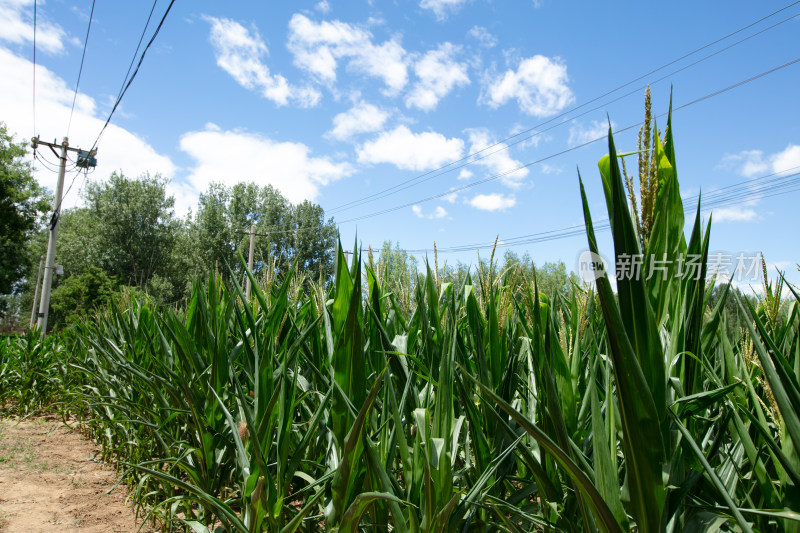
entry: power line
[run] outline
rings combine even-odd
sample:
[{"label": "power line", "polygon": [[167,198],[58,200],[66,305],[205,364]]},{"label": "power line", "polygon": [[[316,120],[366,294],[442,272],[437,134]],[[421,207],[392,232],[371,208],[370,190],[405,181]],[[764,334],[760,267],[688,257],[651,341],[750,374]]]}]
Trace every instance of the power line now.
[{"label": "power line", "polygon": [[[62,203],[73,186],[78,175],[82,174],[87,175],[89,169],[81,169],[75,170],[78,168],[74,161],[70,160],[72,164],[70,167],[65,170],[65,173],[76,172],[72,179],[69,186],[63,195],[61,201],[58,205],[58,209],[54,211],[54,213],[60,210]],[[45,159],[41,154],[34,152],[34,159],[40,163],[41,163],[44,168],[49,171],[57,174],[59,171],[55,164]]]},{"label": "power line", "polygon": [[[702,196],[701,212],[707,212],[715,207],[728,207],[750,201],[755,198],[768,198],[800,191],[800,172],[796,171],[800,166],[796,166],[784,170],[717,189]],[[585,234],[585,224],[580,224],[562,228],[502,239],[497,245],[498,248],[523,246],[578,236]],[[495,240],[436,248],[437,253],[456,253],[493,248]],[[598,232],[610,229],[609,219],[602,219],[595,222],[594,229]],[[689,206],[684,208],[684,213],[690,213],[696,209],[692,206],[702,195],[696,195],[687,199]],[[431,248],[420,248],[418,249],[403,249],[399,250],[409,253],[431,253],[435,250]],[[730,195],[731,190],[742,189],[746,191]],[[761,194],[768,190],[770,194]],[[787,180],[781,184],[780,180]]]},{"label": "power line", "polygon": [[101,130],[92,146],[92,151],[96,146],[107,127],[114,113],[118,107],[122,99],[138,73],[147,52],[159,33],[169,13],[176,0],[171,0],[166,10],[154,32],[141,54],[139,61],[135,69],[124,85],[124,88],[118,96]]},{"label": "power line", "polygon": [[[496,150],[472,159],[467,160],[457,165],[422,179],[418,176],[419,181],[402,186],[395,186],[395,190],[384,194],[378,193],[371,198],[363,201],[354,201],[353,205],[341,208],[340,212],[346,210],[390,196],[400,191],[405,190],[475,163],[523,142],[551,130],[575,121],[579,118],[591,113],[639,92],[648,86],[656,84],[682,71],[692,67],[739,44],[790,20],[794,19],[797,15],[793,15],[773,25],[691,63],[669,73],[655,80],[644,86],[638,87],[611,100],[587,110],[566,120],[557,123],[547,128],[541,129],[528,136],[518,139],[512,143],[504,145],[502,140],[485,149],[500,145]],[[515,169],[503,175],[512,174],[520,169]],[[561,117],[570,112],[566,112],[554,118]],[[552,119],[537,126],[538,127],[552,121]],[[454,192],[450,190],[445,196]]]},{"label": "power line", "polygon": [[[69,193],[73,186],[78,175],[83,174],[85,179],[88,175],[90,170],[89,168],[78,168],[77,163],[71,160],[68,160],[73,164],[71,168],[66,171],[68,172],[72,170],[78,169],[72,179],[66,191],[63,195],[60,203],[59,204],[59,208]],[[92,167],[92,172],[95,167]]]},{"label": "power line", "polygon": [[[145,35],[158,0],[155,0],[152,6],[145,25],[141,35],[124,80],[121,87],[115,104],[99,135],[95,141],[90,152],[94,150],[102,134],[109,122],[124,93],[132,80],[132,76],[127,85],[125,84],[142,42]],[[83,173],[85,179],[90,172],[88,168],[82,172],[80,171],[75,174],[61,200],[58,207],[60,209],[61,205],[73,186],[78,175]],[[151,44],[161,25],[161,23],[150,41]],[[163,24],[164,19],[172,5],[171,3],[161,22]],[[145,57],[143,52],[139,65],[141,65],[141,61]],[[89,25],[91,28],[91,20],[92,16],[90,14],[90,21]],[[93,0],[92,13],[94,9],[94,0]],[[73,109],[74,111],[75,100],[73,100]],[[72,111],[69,118],[71,123]],[[80,81],[80,71],[79,73],[78,82]],[[83,65],[83,58],[81,64],[81,70]],[[77,84],[75,93],[77,96]],[[88,40],[88,29],[87,31],[87,42]],[[84,56],[85,54],[85,46],[84,48]],[[133,73],[135,77],[136,72]],[[137,70],[138,73],[138,65]]]},{"label": "power line", "polygon": [[71,110],[68,123],[67,136],[68,137],[77,96],[80,81],[86,53],[90,31],[93,19],[93,14],[95,6],[95,0],[92,0],[92,5],[85,39],[83,49],[77,80],[75,88]]},{"label": "power line", "polygon": [[121,99],[127,81],[134,64],[140,48],[146,34],[148,28],[158,0],[154,0],[153,4],[150,11],[144,27],[141,34],[127,71],[120,88],[117,99]]},{"label": "power line", "polygon": [[[607,134],[599,137],[522,165],[457,188],[435,194],[412,202],[338,222],[337,226],[346,223],[363,220],[398,210],[413,205],[436,199],[474,187],[500,178],[514,172],[579,149],[607,138]],[[673,112],[682,110],[686,108],[709,99],[715,97],[799,62],[800,57],[793,60],[763,72],[731,85],[698,98],[674,108]],[[271,235],[301,231],[316,231],[320,226],[311,226],[288,229],[266,229]],[[616,130],[613,134],[618,134],[641,125],[643,122],[638,122]],[[668,114],[662,113],[655,117],[660,118]]]},{"label": "power line", "polygon": [[48,170],[55,173],[59,173],[57,168],[53,168],[52,163],[48,162],[34,151],[34,159],[39,162]]},{"label": "power line", "polygon": [[[339,224],[354,222],[400,210],[418,204],[423,203],[466,190],[485,183],[491,182],[518,171],[584,147],[606,138],[607,134],[586,142],[522,165],[452,189],[399,205],[341,221]],[[673,109],[674,112],[681,110],[739,87],[800,62],[800,57],[788,62],[703,96]],[[636,127],[643,123],[638,122],[617,130],[613,134],[618,134]],[[667,113],[663,113],[656,116],[656,118],[664,117]]]},{"label": "power line", "polygon": [[[714,208],[728,207],[759,199],[792,193],[800,190],[800,165],[715,189],[703,195],[697,195],[687,198],[688,207],[684,207],[684,213],[690,213],[695,210],[693,206],[698,199],[702,199],[701,212],[705,213]],[[578,224],[561,228],[517,236],[503,239],[497,244],[497,248],[509,248],[569,238],[585,234],[585,224]],[[495,240],[436,248],[437,253],[457,253],[494,248]],[[254,233],[255,236],[268,237],[283,233],[314,230],[319,227],[307,227],[288,230],[278,230],[267,233]],[[596,232],[606,231],[611,228],[608,219],[595,220],[594,228]],[[431,248],[420,248],[416,249],[398,249],[408,253],[431,253],[435,250]],[[250,235],[250,231],[233,231],[239,235]],[[361,247],[362,252],[368,249]],[[770,194],[762,194],[768,190]],[[373,248],[373,252],[381,252]]]},{"label": "power line", "polygon": [[[565,123],[561,122],[543,131],[536,130],[584,107],[616,92],[628,86],[727,39],[760,23],[800,3],[798,0],[779,9],[751,23],[644,74],[580,105],[576,106],[532,127],[500,140],[482,149],[471,153],[461,158],[377,192],[335,207],[328,212],[332,214],[385,197],[410,187],[412,183],[426,181],[463,167],[497,153]],[[657,83],[673,75],[693,66],[767,31],[793,19],[797,15],[793,15],[771,26],[761,30],[730,45],[714,52],[701,59],[672,72],[652,82]],[[638,92],[642,88],[638,88],[613,100],[573,117],[568,121],[573,121],[582,116]],[[509,141],[532,132],[533,134],[518,140],[510,145],[503,145]],[[476,156],[496,147],[501,148],[478,158]]]},{"label": "power line", "polygon": [[36,136],[36,105],[35,107],[36,99],[36,50],[37,6],[37,0],[34,0],[33,29],[33,71],[32,94],[33,122],[33,135]]}]

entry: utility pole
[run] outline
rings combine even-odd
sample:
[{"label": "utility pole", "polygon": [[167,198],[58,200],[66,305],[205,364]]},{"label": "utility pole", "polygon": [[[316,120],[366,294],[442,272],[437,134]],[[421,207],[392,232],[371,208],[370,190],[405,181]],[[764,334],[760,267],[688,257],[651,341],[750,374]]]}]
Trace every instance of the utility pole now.
[{"label": "utility pole", "polygon": [[[248,264],[248,269],[252,274],[254,263],[255,235],[256,226],[251,224],[250,237],[249,249]],[[250,276],[246,274],[246,299],[248,303],[250,301],[251,283]]]},{"label": "utility pole", "polygon": [[45,259],[45,255],[41,255],[40,260],[35,289],[35,293],[33,301],[30,322],[31,329],[35,324],[37,315],[36,312],[37,305],[39,301],[39,294],[42,277],[42,271],[43,263]]},{"label": "utility pole", "polygon": [[[46,333],[52,282],[55,266],[55,259],[56,243],[61,206],[68,151],[78,152],[77,166],[83,168],[96,167],[96,149],[89,152],[75,148],[70,148],[68,138],[64,137],[61,144],[42,142],[38,136],[31,139],[34,152],[40,144],[48,147],[60,158],[59,171],[56,192],[53,202],[53,213],[50,223],[50,231],[44,271],[41,300],[39,307],[38,324],[43,338]],[[61,154],[55,153],[55,147],[61,147]]]}]

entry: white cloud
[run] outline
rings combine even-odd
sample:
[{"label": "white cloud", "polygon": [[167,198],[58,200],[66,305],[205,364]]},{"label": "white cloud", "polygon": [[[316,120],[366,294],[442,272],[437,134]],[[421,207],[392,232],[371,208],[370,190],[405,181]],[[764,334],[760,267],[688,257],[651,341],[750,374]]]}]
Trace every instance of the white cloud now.
[{"label": "white cloud", "polygon": [[796,172],[800,166],[800,145],[793,145],[789,144],[785,150],[771,156],[770,160],[772,164],[773,172],[779,173],[790,172]]},{"label": "white cloud", "polygon": [[316,4],[315,8],[319,11],[324,14],[327,14],[331,9],[329,2],[326,0],[322,0]]},{"label": "white cloud", "polygon": [[496,108],[512,100],[516,100],[521,110],[530,115],[541,117],[552,115],[560,111],[574,100],[572,92],[567,85],[568,79],[566,65],[557,58],[553,59],[540,55],[536,55],[520,61],[517,70],[508,70],[501,76],[495,78],[489,82],[484,98],[491,107]]},{"label": "white cloud", "polygon": [[512,158],[505,143],[497,143],[485,129],[473,129],[468,131],[470,145],[470,153],[477,154],[470,162],[474,165],[482,166],[492,175],[497,175],[505,173],[500,179],[506,185],[510,187],[519,187],[522,181],[529,173],[528,168],[520,168],[522,163]]},{"label": "white cloud", "polygon": [[456,201],[458,197],[458,192],[452,192],[441,198],[445,201],[449,203],[454,204]]},{"label": "white cloud", "polygon": [[749,208],[735,206],[733,207],[725,207],[712,209],[713,219],[715,223],[734,221],[736,222],[741,221],[749,221],[753,220],[757,217],[757,213],[753,209]]},{"label": "white cloud", "polygon": [[469,201],[469,204],[479,210],[494,211],[503,210],[512,207],[516,204],[516,198],[512,195],[507,196],[497,193],[490,194],[481,194],[474,197]]},{"label": "white cloud", "polygon": [[726,154],[718,167],[726,169],[734,169],[743,176],[748,177],[753,177],[758,175],[767,173],[769,170],[769,164],[765,159],[763,150],[746,150],[736,154]]},{"label": "white cloud", "polygon": [[[570,127],[570,133],[568,141],[568,145],[572,147],[580,145],[599,139],[608,135],[609,124],[599,121],[593,120],[591,124],[587,126],[577,123]],[[615,124],[612,120],[611,125],[613,131]]]},{"label": "white cloud", "polygon": [[460,158],[464,147],[464,142],[457,138],[448,138],[439,133],[429,131],[420,133],[413,133],[405,126],[400,125],[392,131],[384,132],[373,140],[366,142],[357,149],[358,161],[362,163],[390,163],[402,169],[420,171],[435,168]]},{"label": "white cloud", "polygon": [[235,131],[220,131],[216,128],[203,131],[190,132],[181,136],[180,147],[196,161],[195,166],[189,172],[187,180],[197,192],[205,191],[210,183],[218,181],[231,185],[241,181],[253,181],[261,185],[270,184],[280,191],[289,201],[295,203],[305,200],[315,200],[319,193],[319,187],[352,174],[353,167],[345,162],[336,162],[327,157],[312,157],[308,146],[301,143],[279,142],[254,134]]},{"label": "white cloud", "polygon": [[468,32],[467,35],[479,41],[481,45],[487,48],[491,48],[497,45],[498,39],[492,34],[484,27],[476,25],[471,28]]},{"label": "white cloud", "polygon": [[515,147],[520,150],[524,150],[530,148],[537,148],[542,141],[548,142],[553,138],[544,132],[533,130],[530,127],[517,123],[511,129],[509,133],[513,138]]},{"label": "white cloud", "polygon": [[[33,0],[3,0],[0,4],[0,40],[19,45],[33,43]],[[76,40],[68,38],[66,33],[60,25],[48,21],[42,15],[41,10],[37,16],[36,41],[37,49],[52,54],[60,54],[65,52],[64,41],[68,40],[75,44]]]},{"label": "white cloud", "polygon": [[269,54],[267,47],[256,30],[249,30],[237,22],[230,19],[203,16],[205,20],[211,24],[210,40],[215,52],[217,65],[231,75],[237,83],[250,90],[257,90],[266,98],[281,106],[293,101],[303,107],[314,107],[321,98],[319,91],[310,87],[299,88],[291,86],[284,76],[277,74],[271,74],[269,68],[261,59]]},{"label": "white cloud", "polygon": [[473,172],[465,168],[460,171],[460,172],[457,179],[460,180],[469,180],[474,174]]},{"label": "white cloud", "polygon": [[390,114],[374,105],[363,102],[356,103],[350,110],[338,114],[334,117],[333,122],[334,127],[327,133],[327,135],[338,140],[347,140],[358,134],[372,132],[381,130]]},{"label": "white cloud", "polygon": [[418,218],[431,219],[441,219],[446,217],[448,213],[442,206],[437,206],[433,212],[428,214],[424,214],[423,209],[418,205],[413,205],[412,210]]},{"label": "white cloud", "polygon": [[289,23],[289,33],[288,48],[293,53],[295,66],[310,73],[323,83],[332,84],[336,79],[336,73],[339,59],[348,60],[347,68],[359,73],[382,79],[386,85],[388,94],[396,94],[406,85],[408,80],[406,52],[396,39],[388,40],[378,45],[373,42],[373,35],[368,31],[353,25],[336,20],[332,21],[315,22],[301,14],[294,14]]},{"label": "white cloud", "polygon": [[[766,156],[762,150],[746,150],[736,154],[726,154],[718,166],[718,168],[733,170],[745,177],[752,178],[774,174],[778,175],[798,172],[800,168],[800,145],[789,144],[783,151]],[[751,189],[739,206],[726,207],[713,209],[713,220],[717,222],[738,221],[750,221],[759,217],[758,213],[753,209],[760,201],[763,195],[763,187],[760,192],[758,183],[754,181],[752,186],[755,190]],[[712,196],[715,191],[711,191]]]},{"label": "white cloud", "polygon": [[[159,173],[171,179],[178,169],[167,156],[160,154],[141,137],[111,122],[98,145],[98,163],[94,175],[103,180],[115,170],[123,170],[126,175],[134,177],[146,172]],[[32,63],[28,60],[17,56],[4,48],[0,48],[0,64],[3,72],[0,76],[0,118],[7,123],[9,131],[23,137],[29,137],[33,131],[31,104]],[[36,95],[36,128],[44,140],[52,141],[54,134],[62,132],[69,118],[74,91],[64,80],[42,65],[36,65],[37,88]],[[82,93],[78,93],[70,131],[70,146],[89,149],[102,127],[106,117],[99,112],[95,100]],[[37,161],[35,175],[38,182],[51,190],[55,189],[57,176]],[[80,197],[77,192],[84,179],[77,176],[74,187],[63,203],[65,209],[79,204]],[[47,148],[42,148],[43,157],[54,160],[53,154]],[[71,172],[67,177],[67,188],[75,175]]]},{"label": "white cloud", "polygon": [[458,53],[459,47],[447,42],[440,45],[437,49],[429,51],[414,64],[414,71],[419,80],[406,98],[406,107],[414,107],[426,111],[434,110],[441,99],[458,86],[468,85],[470,81],[467,72],[467,64],[455,61],[454,56]]},{"label": "white cloud", "polygon": [[800,166],[800,145],[789,144],[783,151],[766,156],[762,150],[748,150],[742,151],[737,154],[726,154],[717,168],[733,169],[741,175],[748,178],[773,173],[778,174],[796,172]]},{"label": "white cloud", "polygon": [[420,4],[420,8],[432,10],[438,20],[442,21],[446,19],[449,13],[456,13],[468,0],[421,0]]},{"label": "white cloud", "polygon": [[542,173],[547,175],[554,174],[560,174],[564,171],[562,168],[544,163],[538,165],[538,167]]},{"label": "white cloud", "polygon": [[787,271],[793,270],[797,263],[793,263],[792,261],[777,261],[773,262],[767,261],[766,263],[767,267],[768,275],[772,275],[776,273],[776,270],[778,270],[785,273]]}]

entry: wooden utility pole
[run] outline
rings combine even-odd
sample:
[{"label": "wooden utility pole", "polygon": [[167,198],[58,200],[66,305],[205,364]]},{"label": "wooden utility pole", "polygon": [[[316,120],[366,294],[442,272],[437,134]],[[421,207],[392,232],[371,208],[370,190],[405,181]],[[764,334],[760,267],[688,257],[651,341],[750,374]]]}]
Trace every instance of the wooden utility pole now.
[{"label": "wooden utility pole", "polygon": [[84,168],[96,166],[95,150],[89,152],[75,148],[69,148],[68,138],[64,137],[61,144],[42,142],[38,136],[31,139],[34,152],[39,145],[48,146],[55,154],[55,147],[60,147],[61,149],[58,179],[53,204],[53,214],[49,223],[50,231],[46,259],[44,269],[44,277],[42,287],[42,292],[38,315],[38,325],[43,337],[46,333],[49,307],[53,276],[55,268],[55,261],[56,243],[61,206],[68,151],[78,152],[77,166]]},{"label": "wooden utility pole", "polygon": [[[250,231],[249,253],[248,260],[248,270],[252,273],[254,265],[255,234],[256,225],[252,224]],[[251,287],[251,283],[250,276],[246,274],[246,299],[248,303],[250,301]]]},{"label": "wooden utility pole", "polygon": [[37,305],[39,301],[39,295],[40,287],[42,279],[42,269],[45,258],[43,254],[40,258],[34,297],[32,307],[30,322],[30,326],[31,328],[35,325],[37,316]]}]

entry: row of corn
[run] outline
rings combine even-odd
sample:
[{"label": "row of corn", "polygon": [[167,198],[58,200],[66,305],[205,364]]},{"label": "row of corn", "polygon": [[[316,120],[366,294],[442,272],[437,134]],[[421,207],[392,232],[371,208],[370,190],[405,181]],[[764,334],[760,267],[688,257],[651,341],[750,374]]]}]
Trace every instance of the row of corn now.
[{"label": "row of corn", "polygon": [[[749,318],[741,334],[731,339],[726,332],[725,293],[712,309],[706,274],[690,280],[671,270],[664,277],[617,279],[616,293],[603,275],[590,287],[574,287],[569,296],[539,294],[535,280],[511,285],[491,267],[455,286],[429,270],[413,285],[413,305],[404,307],[382,281],[386,274],[370,260],[347,263],[340,248],[333,281],[296,291],[293,277],[261,284],[253,277],[253,297],[248,303],[238,283],[216,276],[195,285],[186,309],[165,308],[127,297],[60,336],[42,341],[34,334],[0,343],[0,400],[6,408],[33,409],[49,405],[74,418],[102,447],[104,458],[115,462],[143,517],[169,529],[240,532],[341,531],[453,532],[458,531],[800,531],[800,341],[797,293],[791,293],[780,313],[768,314],[745,300],[737,301]],[[687,242],[670,127],[663,143],[656,139],[658,189],[653,224],[644,250],[630,213],[613,141],[600,167],[616,255],[655,257],[675,265],[689,255],[708,257],[709,228],[701,225],[699,210]],[[589,249],[598,252],[588,203],[581,183]]]}]

